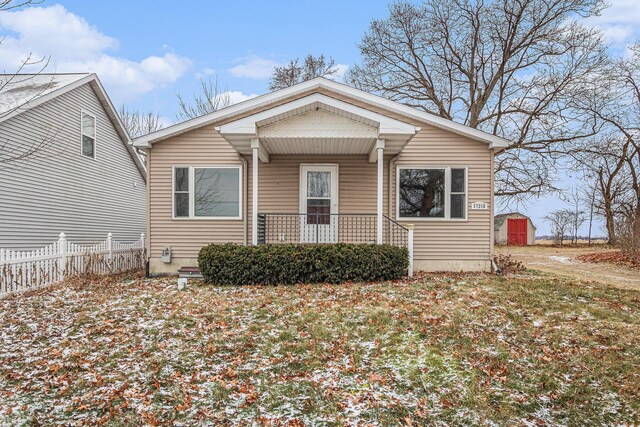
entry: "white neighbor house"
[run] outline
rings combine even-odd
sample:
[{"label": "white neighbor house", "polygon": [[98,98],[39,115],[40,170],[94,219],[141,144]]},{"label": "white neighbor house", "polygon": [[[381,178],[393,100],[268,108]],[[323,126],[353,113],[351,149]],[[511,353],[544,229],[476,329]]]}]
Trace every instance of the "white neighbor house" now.
[{"label": "white neighbor house", "polygon": [[147,214],[146,189],[146,171],[130,142],[129,137],[103,87],[95,74],[41,74],[37,75],[0,75],[0,249],[28,249],[37,248],[57,240],[60,233],[64,231],[68,240],[78,243],[102,242],[110,231],[114,239],[120,241],[136,241],[146,229]]}]

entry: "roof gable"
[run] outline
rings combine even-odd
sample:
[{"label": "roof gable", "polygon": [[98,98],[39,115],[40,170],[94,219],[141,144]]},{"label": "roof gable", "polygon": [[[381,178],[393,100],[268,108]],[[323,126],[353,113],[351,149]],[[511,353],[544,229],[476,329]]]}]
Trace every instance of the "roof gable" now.
[{"label": "roof gable", "polygon": [[48,95],[55,91],[80,80],[85,78],[90,75],[86,73],[77,74],[0,74],[0,121],[6,120],[5,116],[11,117],[21,112],[30,108],[30,104],[35,102],[40,98]]},{"label": "roof gable", "polygon": [[[250,154],[253,139],[259,139],[269,145],[274,138],[262,138],[260,131],[263,126],[297,117],[296,121],[288,134],[276,137],[274,142],[281,147],[267,147],[267,151],[282,154],[371,154],[376,139],[385,139],[385,154],[397,154],[420,129],[420,128],[387,116],[320,93],[313,93],[232,121],[215,128],[240,154]],[[321,117],[338,123],[323,124],[307,113],[322,111],[330,114]],[[339,147],[347,142],[351,147]],[[308,144],[301,144],[306,140]]]},{"label": "roof gable", "polygon": [[337,137],[347,132],[354,137],[366,137],[375,138],[377,134],[377,129],[373,124],[348,118],[342,115],[331,113],[321,109],[311,110],[311,111],[296,115],[290,118],[283,119],[263,125],[258,124],[258,137],[295,137],[301,132],[309,135],[321,137],[326,135],[330,138],[334,134],[341,134],[336,136]]},{"label": "roof gable", "polygon": [[145,182],[146,182],[146,170],[132,145],[132,141],[118,115],[116,110],[96,74],[81,73],[63,74],[46,74],[34,74],[0,75],[0,80],[4,79],[5,84],[0,84],[0,104],[6,102],[12,106],[0,107],[0,123],[36,107],[61,95],[69,92],[85,84],[89,84],[98,98],[105,112],[112,123]]},{"label": "roof gable", "polygon": [[328,93],[334,93],[343,97],[353,99],[365,104],[403,116],[410,120],[421,122],[462,135],[474,140],[486,143],[489,147],[499,150],[508,146],[509,142],[502,138],[484,132],[407,106],[322,77],[319,77],[308,81],[274,92],[257,97],[196,118],[163,129],[138,138],[134,142],[134,146],[150,148],[154,143],[206,125],[223,122],[253,111],[269,109],[271,105],[277,105],[290,98],[320,91]]}]

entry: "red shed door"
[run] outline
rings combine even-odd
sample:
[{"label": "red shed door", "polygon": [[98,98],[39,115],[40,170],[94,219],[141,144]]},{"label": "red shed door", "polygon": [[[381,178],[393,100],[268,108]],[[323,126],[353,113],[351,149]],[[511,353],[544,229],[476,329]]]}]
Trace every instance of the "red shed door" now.
[{"label": "red shed door", "polygon": [[509,218],[507,226],[508,226],[508,245],[527,245],[527,236],[528,220],[525,218]]}]

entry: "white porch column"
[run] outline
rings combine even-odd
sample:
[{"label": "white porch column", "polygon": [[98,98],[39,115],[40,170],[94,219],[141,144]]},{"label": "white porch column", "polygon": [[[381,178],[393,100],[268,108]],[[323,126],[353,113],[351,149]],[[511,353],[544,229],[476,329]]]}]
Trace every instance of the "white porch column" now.
[{"label": "white porch column", "polygon": [[376,143],[377,159],[377,239],[376,244],[383,244],[383,184],[384,150],[385,143],[384,139],[378,139]]},{"label": "white porch column", "polygon": [[258,168],[260,145],[259,139],[251,139],[252,157],[252,244],[257,246],[258,240]]}]

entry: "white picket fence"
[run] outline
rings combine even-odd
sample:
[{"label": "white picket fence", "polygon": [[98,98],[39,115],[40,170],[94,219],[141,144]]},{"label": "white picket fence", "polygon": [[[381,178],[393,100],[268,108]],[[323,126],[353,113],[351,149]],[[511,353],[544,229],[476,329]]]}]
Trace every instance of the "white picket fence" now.
[{"label": "white picket fence", "polygon": [[52,244],[33,251],[15,251],[0,249],[0,297],[10,294],[38,288],[62,281],[67,277],[77,276],[85,274],[109,274],[144,268],[145,262],[145,235],[141,234],[140,239],[131,243],[117,242],[112,240],[112,233],[108,233],[106,241],[92,245],[84,245],[68,242],[64,233],[60,233],[59,240]]}]

